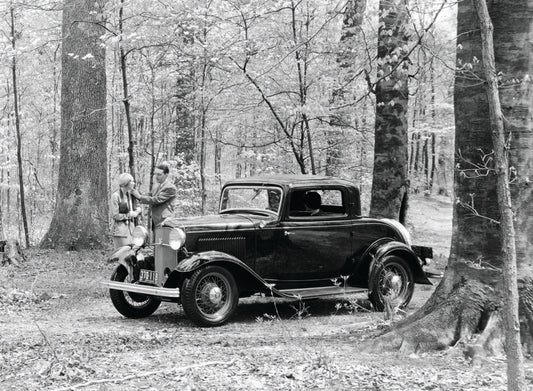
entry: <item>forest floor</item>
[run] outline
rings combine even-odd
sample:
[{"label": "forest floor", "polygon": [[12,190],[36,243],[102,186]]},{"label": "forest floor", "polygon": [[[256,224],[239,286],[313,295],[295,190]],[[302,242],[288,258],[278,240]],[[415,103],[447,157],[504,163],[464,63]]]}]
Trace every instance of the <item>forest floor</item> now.
[{"label": "forest floor", "polygon": [[[26,252],[28,260],[19,267],[0,267],[0,390],[203,390],[506,390],[505,360],[501,357],[489,357],[474,366],[464,357],[461,345],[439,352],[402,355],[398,353],[368,354],[357,348],[371,332],[391,325],[381,313],[354,310],[355,297],[318,300],[304,303],[281,301],[257,297],[241,300],[235,317],[228,324],[215,328],[199,328],[187,320],[181,308],[165,302],[153,316],[139,320],[125,319],[112,307],[107,291],[98,283],[109,278],[115,265],[106,263],[106,251],[60,252],[31,249]],[[448,255],[451,226],[451,202],[444,198],[428,198],[421,196],[412,198],[411,220],[408,224],[416,244],[432,245],[435,249],[437,270],[443,270]],[[411,313],[421,306],[435,287],[417,286],[414,298],[406,312]],[[533,381],[533,362],[530,357],[525,365],[529,381]]]}]

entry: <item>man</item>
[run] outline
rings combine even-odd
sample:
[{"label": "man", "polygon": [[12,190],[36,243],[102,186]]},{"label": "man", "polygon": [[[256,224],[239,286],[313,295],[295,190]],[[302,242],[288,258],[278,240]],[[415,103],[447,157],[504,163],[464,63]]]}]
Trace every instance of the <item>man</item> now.
[{"label": "man", "polygon": [[160,163],[155,169],[154,173],[155,179],[159,186],[154,191],[152,196],[142,195],[135,189],[130,193],[142,203],[151,205],[152,219],[152,229],[158,226],[168,217],[172,216],[174,211],[174,203],[177,193],[177,189],[168,178],[170,169],[167,163]]},{"label": "man", "polygon": [[319,193],[315,191],[310,191],[306,193],[304,197],[304,201],[308,215],[313,216],[322,214],[321,213],[321,197]]}]

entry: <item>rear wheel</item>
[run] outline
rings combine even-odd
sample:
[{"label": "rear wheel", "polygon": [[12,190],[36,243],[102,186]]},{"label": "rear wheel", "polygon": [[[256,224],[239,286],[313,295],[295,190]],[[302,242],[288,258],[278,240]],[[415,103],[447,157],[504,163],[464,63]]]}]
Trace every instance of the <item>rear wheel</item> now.
[{"label": "rear wheel", "polygon": [[412,297],[414,290],[414,280],[413,273],[406,261],[398,256],[391,255],[386,257],[375,266],[371,273],[369,282],[370,290],[370,299],[376,310],[383,311],[388,304],[393,308],[403,308],[408,305]]},{"label": "rear wheel", "polygon": [[181,293],[182,297],[181,299],[183,308],[188,317],[197,324],[204,326],[217,326],[226,322],[233,314],[237,306],[238,300],[238,289],[234,278],[232,274],[224,268],[217,266],[209,266],[197,270],[184,281]]},{"label": "rear wheel", "polygon": [[[110,289],[110,297],[113,304],[119,313],[129,318],[142,318],[150,315],[157,310],[161,302],[161,301],[148,296],[136,293]],[[125,282],[128,272],[123,266],[116,269],[111,278],[112,281]]]}]

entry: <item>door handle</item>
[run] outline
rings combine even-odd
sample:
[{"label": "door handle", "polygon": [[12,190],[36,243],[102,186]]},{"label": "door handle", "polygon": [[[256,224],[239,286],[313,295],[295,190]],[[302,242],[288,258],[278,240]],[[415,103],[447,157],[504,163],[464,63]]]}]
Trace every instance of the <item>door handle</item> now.
[{"label": "door handle", "polygon": [[284,236],[287,236],[295,234],[293,232],[285,231],[284,232]]}]

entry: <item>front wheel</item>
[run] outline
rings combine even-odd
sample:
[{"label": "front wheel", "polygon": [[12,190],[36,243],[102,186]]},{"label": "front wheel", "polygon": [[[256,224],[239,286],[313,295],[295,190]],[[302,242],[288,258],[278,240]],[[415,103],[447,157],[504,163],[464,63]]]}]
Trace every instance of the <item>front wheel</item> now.
[{"label": "front wheel", "polygon": [[393,308],[405,308],[411,300],[414,290],[414,280],[413,273],[406,261],[398,256],[391,255],[386,257],[376,264],[371,272],[369,281],[370,291],[370,299],[372,303],[377,310],[382,311],[389,305]]},{"label": "front wheel", "polygon": [[233,314],[237,306],[238,300],[238,289],[234,278],[232,274],[224,268],[217,266],[209,266],[197,270],[184,281],[181,292],[182,298],[182,306],[187,316],[194,322],[203,326],[219,326],[226,322]]},{"label": "front wheel", "polygon": [[[142,318],[150,315],[155,312],[160,305],[161,301],[148,296],[136,293],[110,289],[110,297],[113,304],[119,313],[129,318]],[[111,278],[112,281],[123,282],[125,281],[128,274],[127,270],[123,266],[116,269]]]}]

